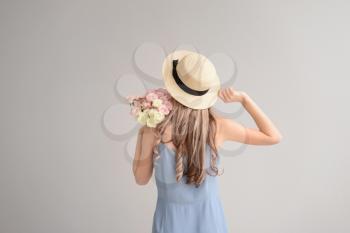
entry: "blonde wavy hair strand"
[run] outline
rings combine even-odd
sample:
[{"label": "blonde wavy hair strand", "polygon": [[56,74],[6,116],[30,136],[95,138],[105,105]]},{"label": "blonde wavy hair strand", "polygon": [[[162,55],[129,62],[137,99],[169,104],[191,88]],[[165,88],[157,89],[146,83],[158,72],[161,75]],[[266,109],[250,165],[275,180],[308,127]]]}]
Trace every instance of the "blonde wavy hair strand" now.
[{"label": "blonde wavy hair strand", "polygon": [[[167,142],[172,141],[175,147],[175,155],[176,164],[175,168],[176,172],[176,181],[179,182],[183,176],[187,177],[186,184],[194,184],[197,188],[203,182],[207,174],[212,176],[221,175],[223,171],[219,174],[219,170],[217,166],[218,151],[215,145],[216,122],[212,108],[204,109],[192,109],[183,105],[171,97],[173,108],[163,121],[156,126],[155,130],[156,142],[153,149],[154,160],[159,158],[158,144],[162,143],[168,143],[162,141],[162,137],[166,129],[170,126],[172,139]],[[205,168],[205,161],[206,149],[207,143],[211,150],[210,169],[213,173],[208,172]]]}]

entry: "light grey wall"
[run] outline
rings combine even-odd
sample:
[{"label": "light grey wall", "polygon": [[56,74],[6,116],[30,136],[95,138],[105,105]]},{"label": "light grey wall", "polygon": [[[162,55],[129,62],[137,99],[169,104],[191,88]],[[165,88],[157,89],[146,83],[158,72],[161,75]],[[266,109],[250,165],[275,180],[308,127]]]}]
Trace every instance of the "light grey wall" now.
[{"label": "light grey wall", "polygon": [[[349,100],[350,6],[348,1],[333,0],[317,1],[238,0],[232,1],[91,1],[2,1],[0,7],[0,58],[1,94],[0,233],[73,233],[150,232],[156,196],[154,179],[146,186],[137,186],[134,182],[129,157],[125,156],[124,147],[131,137],[120,138],[111,134],[109,130],[129,132],[131,122],[123,109],[115,123],[104,112],[118,102],[115,81],[124,74],[139,75],[134,63],[134,52],[141,44],[152,42],[169,52],[183,44],[193,46],[206,55],[221,53],[233,57],[238,71],[234,87],[247,92],[280,128],[284,138],[280,144],[273,146],[249,146],[236,156],[225,156],[223,160],[225,173],[220,179],[222,201],[231,232],[242,233],[330,233],[345,233],[350,231],[349,172],[350,159],[347,145],[350,117],[347,100]],[[245,112],[236,119],[249,126],[255,126],[250,118]]]}]

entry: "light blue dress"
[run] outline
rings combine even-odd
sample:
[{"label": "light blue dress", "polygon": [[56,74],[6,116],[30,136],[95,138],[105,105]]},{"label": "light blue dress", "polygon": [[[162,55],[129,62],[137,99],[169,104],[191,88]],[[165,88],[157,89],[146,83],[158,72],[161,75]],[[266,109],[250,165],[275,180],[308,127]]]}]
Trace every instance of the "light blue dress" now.
[{"label": "light blue dress", "polygon": [[[227,225],[219,193],[218,177],[207,175],[205,179],[197,189],[194,185],[185,184],[186,177],[183,177],[179,183],[176,182],[175,161],[175,151],[164,144],[160,142],[159,147],[159,158],[154,163],[154,171],[158,194],[155,212],[153,218],[152,233],[228,233]],[[207,144],[206,159],[206,168],[210,168],[210,148]],[[220,164],[220,157],[218,157],[217,166]]]}]

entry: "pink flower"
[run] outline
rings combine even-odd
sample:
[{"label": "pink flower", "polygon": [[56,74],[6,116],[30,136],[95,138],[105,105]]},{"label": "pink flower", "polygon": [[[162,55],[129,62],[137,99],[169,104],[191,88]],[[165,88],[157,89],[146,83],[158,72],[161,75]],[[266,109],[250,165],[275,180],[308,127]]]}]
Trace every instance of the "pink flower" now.
[{"label": "pink flower", "polygon": [[171,102],[170,101],[166,101],[163,103],[169,111],[172,110],[173,107]]},{"label": "pink flower", "polygon": [[163,101],[167,100],[167,97],[164,95],[159,95],[159,99],[161,99]]},{"label": "pink flower", "polygon": [[155,92],[159,97],[166,96],[167,95],[167,91],[164,89],[158,88],[160,89],[156,89]]},{"label": "pink flower", "polygon": [[153,100],[158,98],[158,95],[157,94],[153,92],[149,92],[146,96],[147,101],[152,102]]},{"label": "pink flower", "polygon": [[145,108],[150,108],[152,106],[152,102],[146,101],[145,100],[142,104],[142,107]]},{"label": "pink flower", "polygon": [[135,107],[140,107],[141,106],[141,102],[140,99],[136,99],[132,102],[134,108]]},{"label": "pink flower", "polygon": [[139,113],[141,110],[141,108],[139,107],[134,107],[135,108],[132,108],[131,113],[135,118]]},{"label": "pink flower", "polygon": [[161,113],[165,115],[169,114],[170,111],[169,110],[165,105],[161,105],[158,109],[160,113]]}]

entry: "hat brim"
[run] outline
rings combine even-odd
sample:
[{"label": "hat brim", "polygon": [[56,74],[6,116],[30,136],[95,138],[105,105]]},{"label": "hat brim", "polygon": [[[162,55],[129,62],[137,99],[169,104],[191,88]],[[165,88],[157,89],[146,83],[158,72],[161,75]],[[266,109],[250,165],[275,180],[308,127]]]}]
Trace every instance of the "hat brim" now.
[{"label": "hat brim", "polygon": [[194,52],[183,50],[179,50],[181,51],[176,51],[168,55],[165,59],[163,63],[162,72],[165,87],[171,96],[179,102],[184,105],[190,108],[195,109],[206,109],[214,105],[218,98],[218,93],[220,89],[220,80],[218,76],[216,76],[207,93],[201,96],[191,95],[181,89],[177,84],[172,76],[173,60],[181,60],[184,56]]}]

